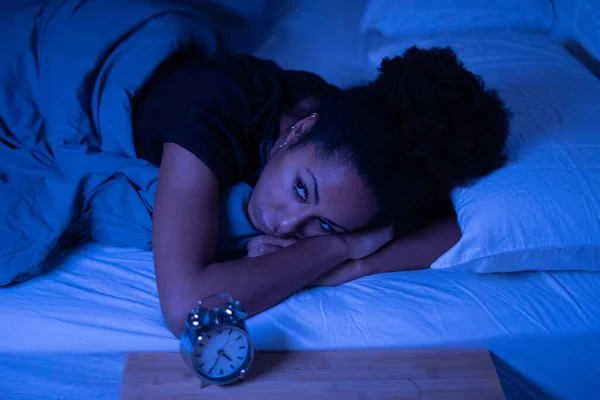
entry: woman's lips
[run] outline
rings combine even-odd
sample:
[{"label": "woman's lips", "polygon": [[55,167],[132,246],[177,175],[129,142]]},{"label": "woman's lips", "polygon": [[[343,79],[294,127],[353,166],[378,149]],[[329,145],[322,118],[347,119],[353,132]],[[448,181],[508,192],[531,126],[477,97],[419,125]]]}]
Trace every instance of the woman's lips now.
[{"label": "woman's lips", "polygon": [[273,231],[266,223],[263,216],[262,212],[259,210],[256,214],[255,228],[260,231],[266,235],[273,236]]}]

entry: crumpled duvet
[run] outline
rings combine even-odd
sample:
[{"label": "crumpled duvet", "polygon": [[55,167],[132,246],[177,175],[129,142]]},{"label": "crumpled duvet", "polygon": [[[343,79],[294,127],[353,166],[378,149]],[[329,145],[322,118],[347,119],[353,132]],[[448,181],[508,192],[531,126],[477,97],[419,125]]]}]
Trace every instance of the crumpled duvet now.
[{"label": "crumpled duvet", "polygon": [[151,248],[151,216],[158,169],[135,157],[132,135],[131,99],[161,62],[180,48],[193,44],[208,57],[219,49],[219,32],[203,1],[115,0],[78,0],[22,1],[0,6],[0,181],[0,285],[26,280],[41,273],[46,259],[60,248],[94,240],[110,245]]}]

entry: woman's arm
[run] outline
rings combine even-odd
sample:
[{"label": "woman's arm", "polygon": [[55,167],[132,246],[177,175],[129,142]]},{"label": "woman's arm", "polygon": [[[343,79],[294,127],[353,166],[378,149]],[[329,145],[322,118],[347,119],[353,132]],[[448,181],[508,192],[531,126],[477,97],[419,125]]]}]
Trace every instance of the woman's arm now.
[{"label": "woman's arm", "polygon": [[413,234],[396,239],[377,252],[361,260],[356,261],[366,275],[404,270],[427,269],[431,264],[459,241],[461,237],[461,231],[455,216],[439,221]]},{"label": "woman's arm", "polygon": [[158,292],[162,311],[168,327],[178,337],[182,332],[187,314],[204,296],[228,292],[237,300],[241,301],[245,311],[254,314],[272,306],[317,278],[333,267],[349,259],[357,251],[342,238],[332,235],[307,239],[267,256],[215,264],[214,257],[218,234],[218,182],[211,170],[194,155],[178,145],[167,143],[164,147],[155,202],[153,221],[153,249]]},{"label": "woman's arm", "polygon": [[461,230],[454,215],[439,221],[411,235],[400,237],[373,254],[362,259],[349,261],[327,272],[308,286],[336,286],[369,275],[381,273],[423,269],[427,268],[438,258],[458,242],[461,237]]}]

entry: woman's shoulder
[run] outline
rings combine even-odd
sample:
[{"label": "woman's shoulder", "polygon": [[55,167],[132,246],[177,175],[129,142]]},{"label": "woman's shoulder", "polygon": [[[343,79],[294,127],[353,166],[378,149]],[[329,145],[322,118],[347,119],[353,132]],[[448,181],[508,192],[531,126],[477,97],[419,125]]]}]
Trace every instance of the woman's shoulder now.
[{"label": "woman's shoulder", "polygon": [[301,88],[306,91],[319,92],[326,89],[333,89],[337,90],[338,88],[330,84],[317,74],[311,71],[295,69],[289,69],[283,68],[273,59],[262,58],[246,53],[238,54],[225,54],[218,56],[206,61],[204,65],[208,68],[215,68],[224,71],[237,71],[252,75],[268,74],[276,77],[284,89],[293,90],[297,90]]},{"label": "woman's shoulder", "polygon": [[259,57],[246,53],[233,54],[221,53],[208,58],[192,48],[178,51],[162,63],[145,86],[147,90],[160,86],[172,88],[178,92],[196,90],[200,85],[204,92],[209,91],[212,86],[219,86],[224,83],[233,84],[250,91],[254,95],[261,94],[270,96],[278,94],[280,106],[290,107],[313,95],[331,90],[338,90],[335,86],[331,85],[315,73],[309,71],[285,69],[273,60]]},{"label": "woman's shoulder", "polygon": [[282,68],[277,62],[271,59],[262,58],[246,53],[238,54],[226,54],[219,56],[207,61],[205,65],[209,68],[214,68],[229,74],[238,74],[250,77],[256,82],[269,82],[276,85],[281,97],[280,101],[283,107],[290,107],[311,96],[329,91],[339,91],[337,87],[327,82],[317,74],[313,72],[305,70],[291,69]]},{"label": "woman's shoulder", "polygon": [[[197,73],[203,72],[217,73],[221,76],[227,76],[234,78],[237,76],[244,77],[262,75],[270,75],[277,76],[281,70],[277,64],[272,60],[264,59],[245,53],[236,54],[224,53],[219,53],[207,58],[207,57],[193,50],[185,49],[177,52],[172,55],[159,66],[156,71],[156,75],[163,76],[170,76],[178,72],[185,71],[193,71]],[[202,76],[199,73],[195,76]]]}]

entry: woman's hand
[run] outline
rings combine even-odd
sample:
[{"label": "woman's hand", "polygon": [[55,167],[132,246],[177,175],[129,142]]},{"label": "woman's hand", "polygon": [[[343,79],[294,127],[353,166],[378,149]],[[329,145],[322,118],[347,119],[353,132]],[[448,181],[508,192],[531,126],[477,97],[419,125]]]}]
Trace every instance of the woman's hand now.
[{"label": "woman's hand", "polygon": [[344,234],[340,236],[345,240],[350,252],[350,258],[353,260],[360,260],[376,252],[381,248],[394,239],[394,229],[392,224],[363,231]]},{"label": "woman's hand", "polygon": [[[315,281],[307,287],[328,286],[338,286],[354,280],[366,275],[361,260],[351,260],[338,265]],[[268,255],[297,242],[295,239],[284,239],[266,235],[262,235],[254,238],[247,243],[247,257],[250,258]]]},{"label": "woman's hand", "polygon": [[351,260],[345,262],[335,267],[310,284],[309,287],[326,286],[338,286],[365,276],[372,274],[367,267],[368,263],[364,263],[364,259],[375,253],[390,242],[395,238],[393,225],[388,225],[360,232],[343,234],[342,236],[346,242],[350,250]]},{"label": "woman's hand", "polygon": [[[381,248],[394,239],[394,228],[390,225],[354,233],[349,233],[341,235],[349,247],[352,260],[343,263],[337,266],[310,284],[309,287],[324,286],[338,286],[369,274],[364,267],[362,259],[376,252]],[[286,239],[265,235],[254,237],[247,245],[247,257],[249,258],[265,256],[296,243],[297,239]]]},{"label": "woman's hand", "polygon": [[248,242],[246,247],[247,251],[247,257],[249,258],[258,257],[270,254],[278,250],[290,246],[298,241],[294,239],[284,239],[272,236],[265,235],[261,235],[254,238]]},{"label": "woman's hand", "polygon": [[[393,239],[394,239],[394,230],[392,224],[359,232],[346,233],[339,236],[347,243],[351,260],[358,260],[366,257],[374,253]],[[273,253],[279,249],[287,247],[299,241],[295,239],[284,239],[272,236],[264,235],[256,237],[249,241],[247,247],[247,258],[258,257]]]}]

